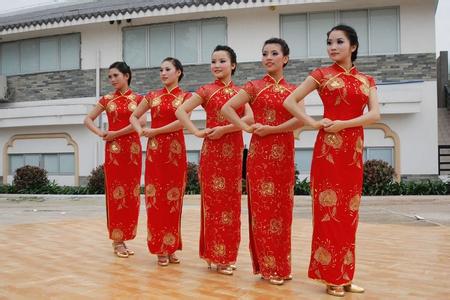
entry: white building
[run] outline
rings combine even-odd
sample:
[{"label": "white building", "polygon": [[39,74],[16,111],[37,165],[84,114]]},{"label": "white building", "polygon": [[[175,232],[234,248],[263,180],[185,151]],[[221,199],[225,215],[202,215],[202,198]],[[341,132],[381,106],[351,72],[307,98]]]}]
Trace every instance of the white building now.
[{"label": "white building", "polygon": [[[176,56],[186,65],[186,77],[180,85],[190,90],[212,80],[208,64],[211,51],[216,44],[228,44],[237,52],[239,65],[235,81],[241,84],[250,79],[261,77],[264,71],[259,63],[262,43],[268,38],[280,36],[288,41],[291,49],[290,62],[286,68],[287,80],[300,83],[313,68],[330,63],[326,58],[325,33],[333,26],[340,23],[350,24],[357,30],[360,41],[359,57],[356,63],[360,70],[374,76],[378,83],[382,117],[381,122],[365,129],[365,158],[383,158],[394,166],[398,174],[405,176],[430,176],[438,173],[438,144],[434,15],[437,1],[397,0],[362,0],[196,1],[154,1],[132,0],[126,2],[113,0],[93,2],[61,7],[45,7],[38,11],[17,12],[12,15],[0,16],[0,72],[7,80],[7,94],[1,94],[2,81],[0,76],[0,111],[0,142],[2,153],[0,168],[3,183],[11,183],[15,169],[25,164],[39,165],[47,169],[51,178],[64,185],[76,185],[83,183],[94,167],[103,162],[103,143],[83,126],[83,118],[101,94],[111,90],[106,81],[105,71],[112,62],[125,59],[134,69],[132,89],[142,93],[160,87],[157,68],[165,56]],[[316,133],[305,128],[296,142],[296,160],[303,178],[308,175],[312,149]],[[197,161],[202,141],[186,133],[188,156],[191,161]],[[307,111],[318,118],[322,113],[322,105],[316,93],[306,99]],[[206,116],[200,108],[191,116],[202,125]],[[106,117],[99,120],[105,127]]]}]

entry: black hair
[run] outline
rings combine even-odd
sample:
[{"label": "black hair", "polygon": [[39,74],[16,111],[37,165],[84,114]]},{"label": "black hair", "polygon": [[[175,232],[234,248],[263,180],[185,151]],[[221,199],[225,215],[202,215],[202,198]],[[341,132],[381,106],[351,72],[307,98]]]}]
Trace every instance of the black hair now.
[{"label": "black hair", "polygon": [[115,68],[120,72],[125,75],[128,74],[129,76],[128,81],[128,85],[130,85],[131,84],[132,74],[131,68],[124,62],[122,61],[116,61],[109,66],[109,69],[111,69]]},{"label": "black hair", "polygon": [[352,46],[356,46],[355,52],[354,50],[351,55],[351,60],[352,62],[356,60],[357,58],[358,50],[359,46],[358,37],[356,31],[351,27],[347,25],[342,24],[338,24],[340,25],[335,26],[328,32],[327,33],[327,38],[329,38],[330,33],[333,31],[343,31],[348,39],[349,39],[351,47]]},{"label": "black hair", "polygon": [[[290,51],[289,47],[287,43],[284,39],[278,38],[271,38],[267,40],[266,40],[263,45],[263,49],[267,44],[276,44],[280,45],[283,56],[289,56]],[[282,66],[284,67],[288,64],[286,63]]]},{"label": "black hair", "polygon": [[176,58],[170,57],[166,57],[162,62],[162,63],[167,61],[171,63],[175,68],[175,69],[180,71],[181,73],[178,78],[178,82],[180,82],[184,76],[183,66],[181,62]]},{"label": "black hair", "polygon": [[234,74],[237,68],[237,56],[235,52],[231,47],[224,45],[218,45],[214,48],[213,53],[219,51],[223,51],[227,52],[229,57],[232,64],[235,64],[235,68],[233,69],[232,70],[231,75],[235,75]]}]

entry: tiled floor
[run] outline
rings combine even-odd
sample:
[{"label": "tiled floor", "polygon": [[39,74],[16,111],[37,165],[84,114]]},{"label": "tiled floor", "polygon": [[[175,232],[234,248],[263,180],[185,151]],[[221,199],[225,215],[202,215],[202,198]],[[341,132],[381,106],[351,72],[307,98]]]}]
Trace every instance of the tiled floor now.
[{"label": "tiled floor", "polygon": [[[293,280],[282,286],[273,286],[252,274],[250,257],[248,251],[248,229],[246,211],[242,215],[242,241],[236,270],[233,276],[220,275],[206,268],[206,264],[198,258],[199,206],[191,203],[184,206],[182,229],[184,248],[178,255],[182,260],[182,264],[165,267],[157,266],[155,257],[148,254],[146,246],[145,215],[141,217],[137,238],[127,244],[136,251],[136,255],[126,259],[115,257],[106,235],[104,212],[100,205],[92,212],[70,216],[70,206],[64,207],[65,218],[48,217],[28,221],[0,223],[0,299],[194,299],[339,299],[325,294],[323,285],[307,278],[311,230],[310,219],[296,212],[293,227]],[[357,266],[355,282],[367,289],[365,294],[347,294],[345,299],[450,299],[450,227],[433,223],[367,222],[363,220],[360,224],[357,242]],[[24,204],[11,202],[9,207],[1,206],[4,211]],[[56,210],[55,214],[61,215],[62,211]]]}]

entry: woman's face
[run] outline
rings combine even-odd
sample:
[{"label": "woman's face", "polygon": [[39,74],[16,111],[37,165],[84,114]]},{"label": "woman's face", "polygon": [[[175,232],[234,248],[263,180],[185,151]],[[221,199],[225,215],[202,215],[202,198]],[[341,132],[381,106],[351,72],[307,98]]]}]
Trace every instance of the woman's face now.
[{"label": "woman's face", "polygon": [[210,66],[211,72],[216,79],[223,80],[228,78],[231,77],[232,70],[235,68],[235,64],[230,62],[232,61],[231,60],[227,51],[219,50],[221,51],[217,51],[213,52],[211,59],[211,64]]},{"label": "woman's face", "polygon": [[278,72],[282,70],[284,65],[288,62],[288,56],[285,56],[282,51],[281,45],[279,44],[273,43],[275,44],[267,44],[263,47],[262,54],[262,63],[263,65],[266,69],[268,73],[274,73]]},{"label": "woman's face", "polygon": [[346,35],[344,31],[338,30],[333,30],[329,35],[327,39],[327,52],[330,58],[331,59],[336,62],[342,62],[351,59],[352,52],[356,50],[356,46],[351,46],[350,41]]},{"label": "woman's face", "polygon": [[172,62],[168,61],[165,61],[161,63],[160,70],[160,79],[162,83],[166,86],[170,86],[177,85],[179,80],[179,76],[181,75],[181,71],[176,69]]},{"label": "woman's face", "polygon": [[110,70],[109,68],[108,78],[110,83],[115,89],[119,89],[120,90],[124,88],[128,87],[128,80],[129,76],[130,75],[121,73],[117,68],[111,68]]}]

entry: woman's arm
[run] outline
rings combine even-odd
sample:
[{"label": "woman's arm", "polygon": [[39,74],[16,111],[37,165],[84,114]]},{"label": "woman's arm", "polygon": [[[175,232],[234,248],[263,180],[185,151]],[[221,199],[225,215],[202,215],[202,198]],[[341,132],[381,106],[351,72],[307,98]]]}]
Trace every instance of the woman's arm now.
[{"label": "woman's arm", "polygon": [[[145,113],[147,112],[149,105],[146,99],[144,98],[139,104],[131,115],[129,120],[131,125],[136,132],[141,136],[143,135],[143,126],[145,126],[146,120]],[[143,120],[145,122],[142,122],[142,117],[144,117]]]},{"label": "woman's arm", "polygon": [[353,127],[363,126],[371,124],[377,122],[380,118],[379,103],[376,88],[372,87],[370,90],[368,105],[368,112],[359,117],[348,120],[339,120],[331,121],[329,125],[328,125],[323,129],[327,132],[337,132],[343,129]]},{"label": "woman's arm", "polygon": [[94,120],[104,111],[104,109],[101,105],[97,104],[92,109],[87,115],[84,120],[84,125],[91,131],[98,136],[103,138],[106,134],[106,132],[105,132],[99,128],[94,124]]},{"label": "woman's arm", "polygon": [[[227,102],[222,106],[221,112],[229,122],[241,129],[249,133],[253,132],[253,127],[248,124],[253,121],[253,116],[249,117],[248,119],[240,118],[236,111],[237,109],[250,102],[250,98],[248,94],[243,90],[241,90]],[[249,123],[245,122],[248,121]]]},{"label": "woman's arm", "polygon": [[203,99],[197,94],[194,94],[180,106],[178,108],[175,113],[176,116],[182,125],[189,131],[196,136],[202,138],[206,136],[209,130],[205,129],[200,131],[191,120],[189,115],[195,108],[199,106],[203,103]]},{"label": "woman's arm", "polygon": [[[207,136],[208,138],[213,139],[218,139],[224,135],[228,133],[234,132],[237,131],[241,131],[242,129],[237,126],[233,124],[227,124],[229,125],[221,126],[217,126],[211,129],[211,131]],[[245,109],[244,114],[241,120],[250,125],[253,124],[253,113],[251,109],[249,103],[245,104]]]}]

